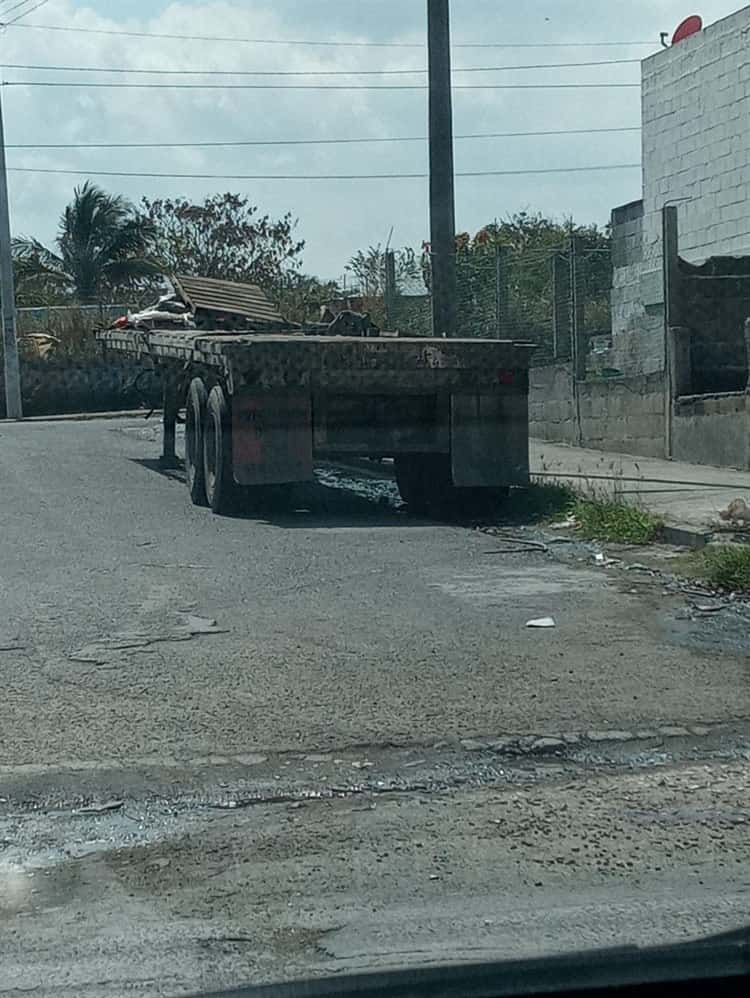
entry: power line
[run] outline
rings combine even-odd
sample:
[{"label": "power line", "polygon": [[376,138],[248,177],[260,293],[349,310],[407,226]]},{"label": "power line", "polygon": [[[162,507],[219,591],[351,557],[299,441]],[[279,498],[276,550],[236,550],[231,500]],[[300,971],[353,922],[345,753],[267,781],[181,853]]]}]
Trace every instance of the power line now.
[{"label": "power line", "polygon": [[[10,63],[4,63],[0,68],[13,70],[140,75],[184,76],[254,76],[308,77],[331,76],[378,76],[427,75],[427,68],[386,70],[310,70],[300,71],[278,70],[204,70],[153,69],[112,67],[64,66]],[[493,66],[454,68],[453,73],[480,73],[571,68],[584,68],[620,65],[641,64],[641,59],[622,59],[578,62],[526,64],[517,66]]]},{"label": "power line", "polygon": [[[36,5],[23,11],[12,20],[2,23],[1,27],[9,27],[14,26],[23,27],[28,26],[19,23],[21,19],[33,13],[42,7],[45,6],[48,0],[41,0]],[[7,10],[3,16],[5,16],[17,7],[22,5],[20,3],[10,10]]]},{"label": "power line", "polygon": [[[425,91],[429,88],[425,85],[397,84],[365,84],[359,85],[327,84],[223,83],[218,84],[188,83],[130,83],[63,81],[6,81],[1,85],[8,87],[112,89],[228,90],[300,90],[319,91],[324,90],[347,91]],[[523,84],[455,84],[453,90],[517,90],[641,88],[641,83],[622,83],[603,82],[599,83],[545,83]]]},{"label": "power line", "polygon": [[[184,148],[264,147],[271,146],[294,146],[381,143],[426,142],[427,136],[367,137],[296,139],[210,141],[186,142],[143,142],[127,143],[123,142],[109,143],[105,142],[83,143],[26,143],[5,145],[9,149],[73,149]],[[610,127],[464,134],[454,135],[455,140],[470,140],[504,138],[531,137],[640,132],[640,126]]]},{"label": "power line", "polygon": [[[170,40],[201,41],[273,45],[291,45],[325,47],[359,47],[425,49],[425,43],[317,40],[303,39],[278,39],[155,33],[124,30],[86,28],[75,26],[33,24],[24,23],[12,26],[49,31],[72,32],[124,37],[149,38]],[[635,40],[625,41],[608,41],[510,43],[506,42],[476,42],[454,43],[453,48],[535,49],[544,48],[583,48],[656,46],[654,40],[642,41]]]},{"label": "power line", "polygon": [[[98,176],[182,180],[280,180],[284,181],[299,180],[305,181],[318,180],[384,180],[407,179],[428,179],[429,173],[350,174],[327,175],[237,174],[203,174],[140,172],[96,170],[83,170],[52,168],[8,167],[9,172],[43,174],[85,176]],[[631,169],[641,169],[641,163],[625,163],[570,167],[560,167],[533,169],[486,171],[472,171],[456,172],[456,177],[472,178],[590,172]]]},{"label": "power line", "polygon": [[18,0],[20,1],[6,9],[0,12],[0,18],[4,18],[14,11],[21,7],[28,6],[28,4],[32,2],[32,0]]}]

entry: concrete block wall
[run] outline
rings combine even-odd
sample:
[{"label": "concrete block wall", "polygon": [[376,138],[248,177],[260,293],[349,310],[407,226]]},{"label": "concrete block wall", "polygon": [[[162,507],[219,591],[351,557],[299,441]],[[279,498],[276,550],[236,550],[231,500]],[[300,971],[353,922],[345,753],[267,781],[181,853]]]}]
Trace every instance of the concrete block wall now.
[{"label": "concrete block wall", "polygon": [[536,438],[575,445],[577,441],[577,431],[573,393],[573,376],[571,363],[534,367],[530,371],[529,396],[529,415],[530,435]]},{"label": "concrete block wall", "polygon": [[[83,412],[110,411],[127,408],[137,408],[143,403],[153,406],[161,405],[161,389],[158,372],[148,371],[136,362],[125,361],[118,363],[92,359],[79,361],[61,358],[46,361],[21,357],[21,388],[24,414],[28,416]],[[5,386],[0,380],[0,417],[5,415]]]},{"label": "concrete block wall", "polygon": [[750,253],[750,130],[747,126],[750,114],[750,62],[747,55],[750,10],[747,6],[689,38],[644,60],[642,74],[643,200],[644,204],[642,296],[645,308],[656,311],[663,302],[661,210],[665,203],[688,199],[679,204],[680,256],[695,264],[713,256],[736,256]]},{"label": "concrete block wall", "polygon": [[612,379],[594,379],[579,384],[582,446],[591,448],[644,456],[663,457],[665,453],[665,423],[664,378],[659,374]]},{"label": "concrete block wall", "polygon": [[696,463],[745,469],[750,468],[750,399],[745,391],[732,393],[682,397],[675,402],[672,426],[672,447],[674,459]]},{"label": "concrete block wall", "polygon": [[613,210],[611,220],[613,278],[611,296],[612,324],[612,346],[609,365],[628,375],[647,375],[664,370],[664,333],[663,308],[660,304],[655,310],[645,306],[642,285],[643,263],[643,201],[636,201]]},{"label": "concrete block wall", "polygon": [[532,437],[575,445],[579,443],[579,434],[576,409],[580,409],[580,443],[584,447],[645,456],[664,457],[665,450],[664,380],[662,373],[620,378],[589,379],[578,384],[579,400],[577,408],[574,400],[572,368],[569,363],[536,368],[531,371],[529,406],[530,433]]}]

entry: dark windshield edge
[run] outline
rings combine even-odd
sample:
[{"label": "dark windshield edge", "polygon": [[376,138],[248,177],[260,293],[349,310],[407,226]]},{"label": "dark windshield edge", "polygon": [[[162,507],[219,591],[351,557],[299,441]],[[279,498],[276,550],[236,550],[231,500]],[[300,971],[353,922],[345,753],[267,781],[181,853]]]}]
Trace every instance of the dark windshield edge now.
[{"label": "dark windshield edge", "polygon": [[410,968],[258,986],[202,994],[194,998],[324,998],[328,996],[355,995],[359,998],[413,995],[417,998],[478,998],[623,987],[652,983],[721,979],[750,976],[750,926],[677,944],[648,947],[628,946],[530,959]]}]

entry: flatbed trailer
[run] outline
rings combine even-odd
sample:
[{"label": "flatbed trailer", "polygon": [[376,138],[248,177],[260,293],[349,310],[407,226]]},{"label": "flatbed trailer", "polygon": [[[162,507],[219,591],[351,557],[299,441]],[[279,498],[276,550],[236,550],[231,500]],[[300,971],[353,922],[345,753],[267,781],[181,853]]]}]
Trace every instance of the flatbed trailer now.
[{"label": "flatbed trailer", "polygon": [[220,514],[235,504],[238,494],[313,480],[314,461],[346,457],[393,458],[401,497],[415,510],[528,484],[528,371],[533,344],[508,340],[308,335],[303,332],[270,333],[111,329],[96,334],[105,351],[128,355],[160,370],[163,388],[163,462],[175,464],[175,428],[179,410],[185,408],[185,469],[191,500]]}]

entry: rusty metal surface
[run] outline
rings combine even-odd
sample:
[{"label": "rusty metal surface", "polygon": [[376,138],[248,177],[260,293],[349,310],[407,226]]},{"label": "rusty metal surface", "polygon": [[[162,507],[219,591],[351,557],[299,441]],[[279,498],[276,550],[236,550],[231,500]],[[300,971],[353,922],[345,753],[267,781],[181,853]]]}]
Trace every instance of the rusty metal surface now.
[{"label": "rusty metal surface", "polygon": [[239,484],[249,486],[310,481],[313,477],[313,438],[312,401],[310,392],[293,393],[277,393],[241,394],[232,399],[232,440],[234,477]]},{"label": "rusty metal surface", "polygon": [[252,322],[267,323],[284,323],[283,319],[277,308],[258,286],[201,277],[178,276],[173,279],[177,289],[196,312],[202,310],[244,317]]}]

